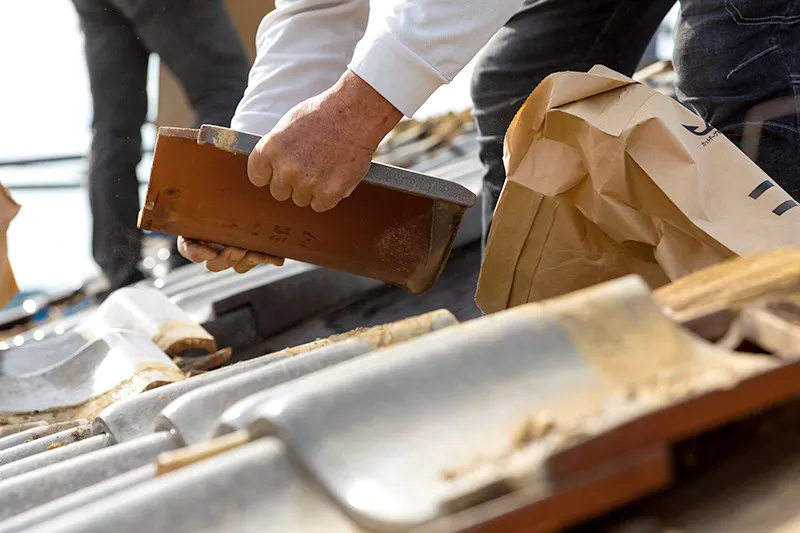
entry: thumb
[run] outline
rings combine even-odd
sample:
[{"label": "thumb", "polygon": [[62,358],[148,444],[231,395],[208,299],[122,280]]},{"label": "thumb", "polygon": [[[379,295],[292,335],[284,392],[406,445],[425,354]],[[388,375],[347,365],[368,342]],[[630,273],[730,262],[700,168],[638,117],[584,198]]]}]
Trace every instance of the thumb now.
[{"label": "thumb", "polygon": [[248,163],[247,167],[248,177],[252,184],[258,187],[263,187],[269,184],[272,178],[273,171],[271,162],[262,146],[263,138],[251,153],[248,158]]}]

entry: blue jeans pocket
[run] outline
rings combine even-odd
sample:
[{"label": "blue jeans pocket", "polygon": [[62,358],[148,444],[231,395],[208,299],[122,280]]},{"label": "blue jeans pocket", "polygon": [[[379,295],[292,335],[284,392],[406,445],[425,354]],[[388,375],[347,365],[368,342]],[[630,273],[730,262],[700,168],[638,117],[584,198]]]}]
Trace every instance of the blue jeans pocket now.
[{"label": "blue jeans pocket", "polygon": [[737,25],[785,25],[800,22],[800,15],[795,0],[725,0],[726,9]]}]

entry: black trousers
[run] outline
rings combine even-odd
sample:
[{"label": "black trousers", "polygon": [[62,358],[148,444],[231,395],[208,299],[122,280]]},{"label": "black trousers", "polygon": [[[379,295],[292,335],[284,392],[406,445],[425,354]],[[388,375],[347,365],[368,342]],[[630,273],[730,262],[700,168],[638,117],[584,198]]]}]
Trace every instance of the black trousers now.
[{"label": "black trousers", "polygon": [[[602,64],[628,75],[632,75],[656,28],[676,0],[527,0],[522,8],[491,40],[475,70],[472,88],[475,115],[479,133],[480,155],[485,167],[484,202],[484,240],[505,178],[503,163],[503,138],[512,119],[532,90],[550,73],[566,70],[586,71],[595,64]],[[757,105],[774,99],[800,98],[800,0],[681,0],[681,13],[676,32],[674,58],[678,79],[677,91],[679,99],[736,143],[741,143],[743,130],[748,124],[748,112]],[[770,118],[764,122],[756,163],[792,196],[800,200],[800,180],[796,170],[800,157],[800,100],[796,100],[793,109],[784,116]]]},{"label": "black trousers", "polygon": [[94,258],[108,279],[113,290],[143,278],[137,267],[141,252],[141,233],[136,226],[139,203],[139,190],[136,172],[142,152],[141,129],[146,119],[148,105],[146,92],[148,57],[155,52],[181,83],[196,113],[198,123],[228,126],[246,85],[250,62],[221,0],[73,0],[85,39],[85,52],[93,103],[92,140],[88,178],[93,227],[92,245]]}]

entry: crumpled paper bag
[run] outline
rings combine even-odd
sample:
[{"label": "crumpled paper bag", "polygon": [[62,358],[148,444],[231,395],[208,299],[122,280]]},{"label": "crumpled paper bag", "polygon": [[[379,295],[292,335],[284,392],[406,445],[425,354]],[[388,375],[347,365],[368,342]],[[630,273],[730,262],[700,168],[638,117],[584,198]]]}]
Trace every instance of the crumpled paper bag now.
[{"label": "crumpled paper bag", "polygon": [[587,73],[569,72],[556,73],[543,80],[517,114],[506,135],[504,161],[508,177],[494,215],[476,294],[477,305],[486,313],[552,297],[632,273],[639,274],[653,288],[731,257],[767,251],[783,247],[800,247],[800,212],[795,201],[717,130],[672,99],[608,68],[597,66]]},{"label": "crumpled paper bag", "polygon": [[15,202],[6,188],[0,183],[0,308],[4,307],[15,297],[19,290],[8,257],[7,232],[10,224],[20,209],[20,205]]}]

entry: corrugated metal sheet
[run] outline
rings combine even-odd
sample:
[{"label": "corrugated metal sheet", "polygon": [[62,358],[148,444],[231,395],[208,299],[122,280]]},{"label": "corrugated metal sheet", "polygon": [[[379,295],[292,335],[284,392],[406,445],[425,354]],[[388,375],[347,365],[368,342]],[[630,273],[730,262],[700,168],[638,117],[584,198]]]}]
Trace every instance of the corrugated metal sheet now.
[{"label": "corrugated metal sheet", "polygon": [[[731,352],[696,337],[668,318],[639,277],[627,277],[541,304],[532,304],[461,323],[444,311],[279,352],[159,388],[110,406],[93,421],[92,437],[0,466],[0,532],[201,531],[438,532],[510,530],[492,522],[527,509],[527,523],[550,524],[534,531],[552,531],[669,485],[672,473],[660,440],[613,440],[614,433],[692,401],[708,401],[709,394],[745,394],[750,381],[770,376],[786,364],[781,359]],[[628,430],[636,435],[669,435],[684,422]],[[603,498],[592,508],[572,486],[593,486]],[[561,511],[538,504],[562,497]],[[66,452],[90,441],[92,445],[72,456]],[[0,454],[31,444],[15,442]],[[696,408],[700,419],[715,410]],[[606,470],[590,470],[596,462]]]},{"label": "corrugated metal sheet", "polygon": [[[768,416],[774,406],[800,393],[800,363],[785,352],[772,357],[729,351],[697,338],[668,318],[638,278],[629,277],[538,305],[529,305],[481,318],[471,299],[479,263],[480,209],[470,209],[464,220],[448,270],[430,294],[417,298],[364,278],[292,262],[281,268],[260,267],[247,274],[209,273],[195,264],[171,273],[158,284],[148,279],[129,293],[159,294],[103,314],[90,309],[30,331],[0,355],[0,402],[26,398],[16,409],[34,408],[22,422],[38,420],[35,408],[83,401],[116,379],[102,365],[150,357],[177,368],[153,340],[167,321],[190,323],[211,333],[220,347],[233,346],[235,364],[172,383],[142,386],[126,398],[118,395],[100,413],[77,410],[61,424],[30,427],[0,439],[0,532],[253,531],[456,533],[470,531],[558,531],[673,485],[698,455],[709,455],[705,442],[743,415]],[[482,182],[474,130],[467,113],[420,124],[404,123],[377,158],[457,181],[479,194]],[[773,308],[755,306],[742,314],[739,342],[754,342],[766,351],[794,346],[796,335],[775,322],[751,324]],[[27,379],[51,384],[59,374],[66,376],[49,399],[24,394]],[[713,315],[686,325],[701,333],[712,321],[717,335],[730,326],[730,317]],[[309,345],[314,339],[360,326],[371,326],[401,319],[406,321]],[[664,509],[642,504],[667,522]],[[687,531],[704,531],[685,516]],[[691,439],[712,429],[699,444]]]},{"label": "corrugated metal sheet", "polygon": [[[321,369],[366,354],[380,346],[452,324],[455,319],[448,312],[437,312],[404,322],[405,326],[380,328],[381,335],[357,333],[328,346],[312,346],[308,354],[294,355],[310,347],[297,347],[253,358],[273,344],[313,340],[315,332],[337,333],[360,316],[360,311],[348,318],[348,303],[362,301],[369,305],[369,294],[375,293],[377,304],[389,312],[372,313],[371,323],[385,315],[391,319],[413,316],[418,304],[402,309],[403,296],[375,281],[290,261],[283,268],[260,267],[243,276],[231,272],[209,273],[199,264],[180,268],[159,281],[151,279],[113,295],[99,310],[93,307],[22,332],[0,352],[0,378],[8,382],[0,395],[0,411],[29,413],[17,421],[39,420],[40,425],[0,439],[0,517],[41,520],[65,510],[153,478],[152,462],[163,452],[208,441],[213,435],[216,424],[226,407],[252,394]],[[155,343],[164,324],[176,322],[210,332],[221,346],[234,346],[235,357],[246,361],[188,379],[153,379],[150,392],[147,385],[129,388],[134,397],[115,393],[111,377],[131,372],[133,366],[119,363],[126,357],[140,358],[151,351],[167,369],[178,369]],[[474,132],[470,128],[450,140],[455,148],[436,164],[422,152],[416,157],[428,173],[458,182],[479,194],[482,180],[474,146]],[[480,238],[480,213],[471,209],[462,223],[456,246],[469,246]],[[36,375],[42,383],[57,381],[54,390],[61,395],[26,394],[20,388]],[[420,298],[428,308],[438,299],[435,294]],[[320,331],[319,315],[335,318]],[[14,519],[1,526],[14,531]],[[84,418],[60,422],[71,414]],[[88,402],[93,409],[72,409]],[[104,397],[102,402],[90,402],[97,395]],[[110,404],[95,419],[98,409]],[[411,157],[416,147],[404,152]]]},{"label": "corrugated metal sheet", "polygon": [[[146,392],[132,399],[114,404],[102,412],[94,421],[92,436],[83,441],[49,450],[45,447],[32,450],[29,446],[48,437],[13,446],[0,453],[17,455],[0,469],[0,509],[0,517],[7,518],[154,461],[161,452],[181,447],[188,443],[200,443],[210,438],[217,419],[226,406],[248,395],[389,345],[453,324],[455,320],[448,312],[438,312],[390,325],[356,332],[269,355]],[[75,449],[90,441],[95,445],[81,449],[79,454],[68,454],[70,448]]]}]

